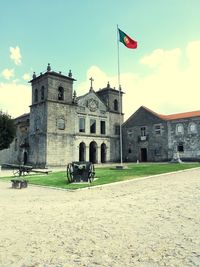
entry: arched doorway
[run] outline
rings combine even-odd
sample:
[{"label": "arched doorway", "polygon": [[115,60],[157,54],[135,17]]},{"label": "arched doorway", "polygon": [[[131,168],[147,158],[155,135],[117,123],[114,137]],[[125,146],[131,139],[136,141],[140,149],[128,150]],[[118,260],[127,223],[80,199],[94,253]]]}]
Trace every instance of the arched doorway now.
[{"label": "arched doorway", "polygon": [[86,147],[84,142],[81,142],[79,145],[79,161],[85,161],[85,156],[86,148],[85,150]]},{"label": "arched doorway", "polygon": [[92,141],[89,146],[89,161],[93,163],[97,163],[97,146],[96,142]]},{"label": "arched doorway", "polygon": [[101,163],[105,163],[106,161],[106,147],[105,143],[102,143],[101,146]]}]

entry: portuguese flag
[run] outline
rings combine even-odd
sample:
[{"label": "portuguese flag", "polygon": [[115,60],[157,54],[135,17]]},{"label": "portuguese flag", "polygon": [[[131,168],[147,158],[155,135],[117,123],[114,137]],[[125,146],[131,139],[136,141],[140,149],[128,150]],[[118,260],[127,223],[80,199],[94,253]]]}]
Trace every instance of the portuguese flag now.
[{"label": "portuguese flag", "polygon": [[137,47],[137,41],[136,41],[132,39],[125,33],[118,28],[119,34],[119,41],[123,43],[126,47],[132,49],[136,49]]}]

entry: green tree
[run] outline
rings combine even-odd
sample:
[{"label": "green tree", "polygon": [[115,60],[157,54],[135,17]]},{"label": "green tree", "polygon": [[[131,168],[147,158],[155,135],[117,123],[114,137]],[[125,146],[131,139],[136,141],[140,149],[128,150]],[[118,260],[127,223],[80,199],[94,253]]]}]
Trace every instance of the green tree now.
[{"label": "green tree", "polygon": [[8,148],[10,144],[13,140],[15,136],[16,132],[16,128],[14,122],[14,121],[11,117],[11,116],[7,114],[0,111],[0,150]]}]

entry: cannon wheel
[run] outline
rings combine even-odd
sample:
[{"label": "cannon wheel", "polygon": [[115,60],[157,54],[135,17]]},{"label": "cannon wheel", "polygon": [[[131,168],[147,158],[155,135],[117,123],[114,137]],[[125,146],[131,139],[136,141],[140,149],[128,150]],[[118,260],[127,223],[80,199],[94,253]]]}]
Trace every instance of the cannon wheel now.
[{"label": "cannon wheel", "polygon": [[67,166],[67,174],[68,182],[71,183],[74,181],[73,172],[73,167],[71,163],[70,162]]},{"label": "cannon wheel", "polygon": [[94,179],[95,173],[95,169],[93,164],[90,164],[89,169],[88,176],[88,180],[90,184]]}]

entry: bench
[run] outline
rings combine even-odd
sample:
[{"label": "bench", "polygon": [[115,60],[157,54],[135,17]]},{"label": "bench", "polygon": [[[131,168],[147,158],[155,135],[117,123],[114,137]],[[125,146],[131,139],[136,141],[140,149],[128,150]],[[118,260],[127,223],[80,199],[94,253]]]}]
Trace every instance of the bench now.
[{"label": "bench", "polygon": [[23,179],[11,179],[12,184],[12,188],[17,188],[21,189],[22,188],[26,188],[28,185],[28,181]]}]

